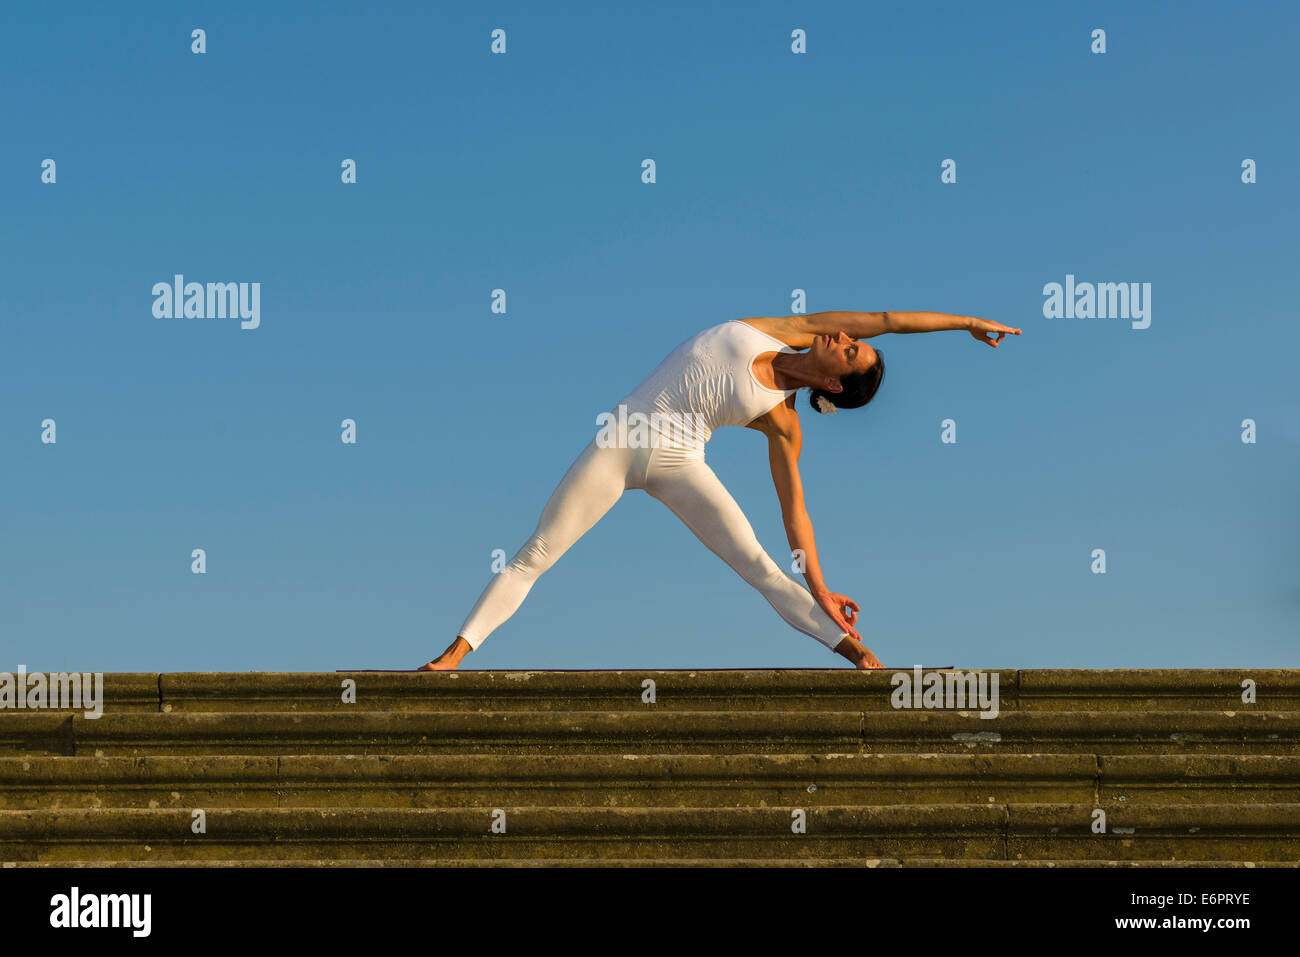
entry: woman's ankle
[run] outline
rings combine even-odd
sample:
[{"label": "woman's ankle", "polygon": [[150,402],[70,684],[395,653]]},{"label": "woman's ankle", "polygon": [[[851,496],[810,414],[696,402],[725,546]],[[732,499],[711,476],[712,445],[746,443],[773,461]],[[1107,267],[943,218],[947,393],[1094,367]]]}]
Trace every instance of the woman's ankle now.
[{"label": "woman's ankle", "polygon": [[457,636],[453,643],[447,647],[437,660],[443,660],[460,662],[468,654],[474,650],[467,640],[460,636]]}]

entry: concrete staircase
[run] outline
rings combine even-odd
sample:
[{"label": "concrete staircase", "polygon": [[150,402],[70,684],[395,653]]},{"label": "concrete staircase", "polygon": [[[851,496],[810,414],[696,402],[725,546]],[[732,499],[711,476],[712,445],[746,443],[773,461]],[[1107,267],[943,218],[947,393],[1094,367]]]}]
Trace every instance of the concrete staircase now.
[{"label": "concrete staircase", "polygon": [[[7,865],[647,865],[1269,865],[1300,861],[1300,671],[998,671],[999,713],[891,707],[892,672],[776,671],[106,674],[104,713],[98,720],[70,711],[0,709],[0,861]],[[1243,703],[1243,682],[1252,684],[1258,700]]]}]

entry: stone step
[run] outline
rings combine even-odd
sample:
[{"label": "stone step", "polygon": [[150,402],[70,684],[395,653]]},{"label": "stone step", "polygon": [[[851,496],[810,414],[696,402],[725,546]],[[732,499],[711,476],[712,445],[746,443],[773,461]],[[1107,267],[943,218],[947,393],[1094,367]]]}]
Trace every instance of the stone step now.
[{"label": "stone step", "polygon": [[928,711],[842,712],[813,711],[469,712],[196,712],[105,714],[97,719],[46,712],[8,713],[0,722],[0,755],[303,754],[357,753],[361,754],[654,753],[929,752],[1154,754],[1163,753],[1300,755],[1300,712],[1241,711],[1087,712],[1047,711],[1007,712],[989,721],[972,712]]},{"label": "stone step", "polygon": [[735,858],[696,859],[684,858],[659,860],[642,858],[560,859],[555,858],[454,860],[434,859],[288,859],[277,860],[176,860],[142,861],[129,860],[29,861],[22,862],[0,861],[0,868],[264,868],[377,868],[390,867],[483,868],[500,867],[523,868],[657,868],[661,867],[692,868],[740,867],[747,868],[858,868],[943,867],[1020,868],[1228,868],[1253,869],[1262,866],[1273,868],[1299,868],[1300,861],[1269,862],[1265,866],[1255,861],[1119,860],[949,860],[941,858],[890,859],[848,858],[741,859]]},{"label": "stone step", "polygon": [[[699,808],[591,808],[545,807],[389,809],[307,808],[213,809],[206,812],[206,833],[194,834],[189,809],[73,809],[0,811],[0,861],[324,860],[615,859],[744,859],[1149,860],[1289,862],[1300,859],[1300,804],[1238,805],[1113,805],[1104,809],[1106,833],[1094,833],[1096,807],[1092,803],[1001,805],[990,804]],[[801,819],[807,833],[792,830]]]},{"label": "stone step", "polygon": [[[655,708],[662,710],[891,711],[897,671],[859,672],[845,668],[822,669],[575,671],[465,671],[442,673],[384,672],[301,673],[275,672],[221,673],[104,673],[104,711],[111,713],[130,711],[330,711],[342,707],[346,681],[355,684],[356,706],[371,711],[478,710],[637,711],[645,708],[646,681],[654,682]],[[997,675],[1000,710],[1139,711],[1300,710],[1300,669],[1136,669],[1132,670],[968,669]],[[1246,684],[1254,690],[1255,704],[1242,702]]]},{"label": "stone step", "polygon": [[631,755],[301,755],[0,758],[0,809],[100,807],[177,808],[252,807],[495,807],[503,804],[606,807],[759,806],[938,803],[1130,803],[1188,804],[1300,802],[1300,756],[1181,755],[825,753],[821,754]]}]

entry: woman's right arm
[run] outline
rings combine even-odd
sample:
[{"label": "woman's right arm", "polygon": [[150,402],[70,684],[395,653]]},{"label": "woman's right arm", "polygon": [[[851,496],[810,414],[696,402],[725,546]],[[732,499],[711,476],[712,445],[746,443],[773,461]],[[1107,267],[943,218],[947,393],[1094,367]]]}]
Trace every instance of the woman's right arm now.
[{"label": "woman's right arm", "polygon": [[822,576],[812,523],[806,509],[798,464],[801,446],[801,432],[797,414],[792,407],[783,404],[750,426],[766,434],[769,445],[769,460],[773,481],[781,507],[783,520],[792,553],[797,555],[810,592],[820,606],[843,631],[860,641],[861,637],[854,627],[859,610],[857,603],[847,596],[829,591]]}]

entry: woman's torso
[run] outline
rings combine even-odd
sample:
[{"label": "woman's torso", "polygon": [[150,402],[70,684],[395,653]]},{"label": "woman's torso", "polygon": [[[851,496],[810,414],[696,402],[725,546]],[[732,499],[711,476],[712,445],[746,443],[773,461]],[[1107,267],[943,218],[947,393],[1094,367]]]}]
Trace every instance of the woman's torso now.
[{"label": "woman's torso", "polygon": [[627,414],[640,413],[650,418],[649,430],[666,437],[671,427],[677,444],[702,450],[714,430],[723,426],[744,426],[771,410],[796,390],[779,390],[765,387],[757,381],[751,368],[756,357],[769,352],[797,352],[794,348],[740,320],[732,320],[700,332],[676,347],[638,387],[620,402]]}]

